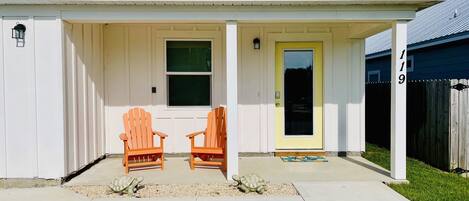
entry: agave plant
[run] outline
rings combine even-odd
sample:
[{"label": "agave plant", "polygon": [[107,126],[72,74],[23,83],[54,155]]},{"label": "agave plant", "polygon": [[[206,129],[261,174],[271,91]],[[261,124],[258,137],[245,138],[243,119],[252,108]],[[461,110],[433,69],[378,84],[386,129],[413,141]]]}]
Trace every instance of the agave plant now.
[{"label": "agave plant", "polygon": [[129,196],[134,197],[134,195],[137,191],[139,188],[139,184],[143,181],[143,177],[135,177],[127,176],[123,176],[118,178],[114,179],[112,183],[108,185],[111,190],[115,193],[119,193],[121,195],[126,194]]}]

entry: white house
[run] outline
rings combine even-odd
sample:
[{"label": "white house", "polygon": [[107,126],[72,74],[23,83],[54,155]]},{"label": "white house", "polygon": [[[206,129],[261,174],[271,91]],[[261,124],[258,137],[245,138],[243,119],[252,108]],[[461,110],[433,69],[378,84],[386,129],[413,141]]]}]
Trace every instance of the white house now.
[{"label": "white house", "polygon": [[364,39],[389,28],[393,28],[392,103],[392,159],[391,172],[394,179],[406,179],[405,161],[406,73],[406,23],[414,18],[417,11],[439,2],[439,0],[153,0],[0,0],[0,178],[49,178],[58,179],[76,171],[104,155],[123,153],[122,143],[117,136],[123,131],[122,115],[132,107],[141,107],[152,113],[154,128],[168,133],[166,153],[183,153],[189,151],[189,142],[184,135],[204,127],[208,110],[219,105],[226,105],[228,118],[228,176],[238,172],[238,153],[245,152],[269,153],[288,150],[324,152],[328,154],[365,152],[365,89],[365,56]]}]

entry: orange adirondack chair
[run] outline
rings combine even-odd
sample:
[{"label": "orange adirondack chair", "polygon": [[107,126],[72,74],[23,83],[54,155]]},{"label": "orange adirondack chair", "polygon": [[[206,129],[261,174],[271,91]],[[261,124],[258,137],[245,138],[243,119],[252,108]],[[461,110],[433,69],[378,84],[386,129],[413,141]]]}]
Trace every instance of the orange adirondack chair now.
[{"label": "orange adirondack chair", "polygon": [[[224,107],[219,107],[214,109],[208,113],[207,124],[207,128],[203,131],[196,132],[186,135],[190,140],[191,144],[190,167],[193,170],[197,164],[197,166],[217,166],[221,167],[223,171],[226,171],[226,166],[227,162],[226,157],[226,112]],[[203,133],[205,137],[203,147],[195,147],[195,137]],[[195,160],[198,156],[201,160]]]},{"label": "orange adirondack chair", "polygon": [[[168,136],[162,132],[152,131],[151,114],[140,108],[132,108],[128,113],[124,114],[123,118],[125,130],[125,133],[120,134],[120,138],[124,143],[124,153],[123,164],[125,168],[125,173],[127,174],[130,168],[148,166],[160,166],[163,171],[164,167],[164,156],[163,152],[164,148],[164,139]],[[160,138],[160,146],[158,147],[154,146],[154,142],[153,137],[156,133]]]}]

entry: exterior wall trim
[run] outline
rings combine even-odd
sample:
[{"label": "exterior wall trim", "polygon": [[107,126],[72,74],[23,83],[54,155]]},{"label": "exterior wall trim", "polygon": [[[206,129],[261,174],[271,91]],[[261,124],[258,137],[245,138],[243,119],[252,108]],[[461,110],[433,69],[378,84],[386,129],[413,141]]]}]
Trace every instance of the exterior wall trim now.
[{"label": "exterior wall trim", "polygon": [[0,15],[0,54],[0,96],[0,148],[0,177],[2,178],[6,177],[7,173],[7,169],[6,152],[7,151],[6,144],[6,128],[5,105],[5,84],[4,79],[4,62],[3,55],[4,57],[3,34],[3,19]]}]

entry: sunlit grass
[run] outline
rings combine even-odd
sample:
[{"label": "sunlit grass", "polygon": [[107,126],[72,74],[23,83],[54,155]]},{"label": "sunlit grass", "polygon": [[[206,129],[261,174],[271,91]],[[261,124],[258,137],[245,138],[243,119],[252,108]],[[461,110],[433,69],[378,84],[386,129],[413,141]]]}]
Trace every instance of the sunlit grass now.
[{"label": "sunlit grass", "polygon": [[[441,201],[445,200],[458,201],[469,201],[469,179],[465,178],[453,173],[445,172],[412,158],[407,158],[407,178],[410,183],[406,184],[391,185],[389,186],[407,198],[414,201]],[[367,144],[366,148],[366,152],[363,156],[364,158],[389,170],[390,166],[390,151],[372,144]]]}]

